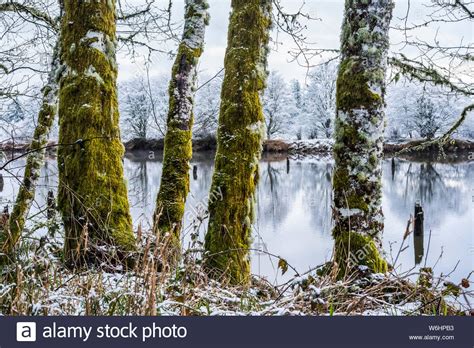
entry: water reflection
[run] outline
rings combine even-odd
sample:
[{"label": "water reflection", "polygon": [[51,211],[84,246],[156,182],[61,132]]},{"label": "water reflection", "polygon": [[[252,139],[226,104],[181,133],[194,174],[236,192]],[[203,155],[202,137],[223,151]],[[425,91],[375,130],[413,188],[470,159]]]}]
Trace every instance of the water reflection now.
[{"label": "water reflection", "polygon": [[[414,214],[415,201],[420,201],[424,211],[424,233],[409,238],[404,242],[410,245],[399,257],[402,269],[409,269],[415,265],[434,265],[442,252],[442,257],[434,271],[448,273],[461,260],[453,275],[455,282],[466,276],[472,268],[473,243],[472,238],[472,193],[471,183],[474,177],[474,163],[447,164],[390,159],[383,161],[383,206],[385,217],[384,246],[390,262],[390,254],[397,254],[409,217]],[[301,272],[330,259],[333,245],[331,237],[331,205],[332,201],[331,178],[333,163],[332,158],[322,157],[289,161],[284,158],[263,158],[260,168],[260,182],[258,190],[257,219],[254,226],[253,248],[266,251],[282,256]],[[130,202],[135,224],[141,223],[144,228],[149,228],[162,172],[161,154],[150,160],[148,153],[127,154],[124,163],[125,172],[128,182]],[[190,192],[186,206],[184,240],[185,248],[190,242],[189,234],[197,229],[202,237],[206,226],[206,209],[213,168],[213,153],[200,153],[193,158],[190,170]],[[33,215],[46,205],[48,191],[57,187],[57,171],[55,159],[49,159],[41,174],[41,181],[34,207]],[[252,257],[253,272],[268,277],[270,281],[281,281],[291,276],[290,272],[283,277],[277,275],[276,261],[263,252],[253,252]],[[0,196],[4,206],[14,198],[18,187],[18,181],[4,173],[4,186]],[[9,169],[14,173],[22,174],[22,162]],[[35,219],[46,218],[40,214]]]},{"label": "water reflection", "polygon": [[[472,205],[465,202],[469,197],[469,187],[473,177],[474,166],[468,163],[448,164],[426,162],[409,162],[401,160],[396,160],[396,168],[391,185],[384,179],[384,196],[399,204],[390,205],[391,210],[401,219],[407,219],[413,208],[415,202],[420,201],[425,213],[426,220],[425,231],[443,224],[443,220],[455,216],[465,216]],[[388,168],[384,168],[384,174],[388,174]]]},{"label": "water reflection", "polygon": [[[472,267],[472,222],[470,218],[470,183],[474,175],[474,165],[469,163],[449,164],[422,162],[413,162],[397,159],[383,161],[383,203],[385,219],[384,245],[389,261],[391,252],[396,253],[403,237],[408,219],[413,215],[415,202],[419,200],[424,210],[426,233],[409,238],[409,247],[399,257],[402,269],[409,269],[415,265],[434,264],[443,249],[443,256],[437,267],[439,272],[447,273],[454,267],[457,261],[461,261],[453,276],[464,277]],[[330,157],[313,158],[289,161],[285,158],[264,158],[260,167],[260,182],[258,190],[257,220],[254,226],[253,249],[266,250],[283,257],[302,271],[330,259],[333,245],[331,237],[331,206],[332,198],[331,177],[333,162]],[[211,152],[194,159],[190,170],[191,178],[196,165],[198,175],[191,180],[191,190],[187,205],[187,212],[185,222],[187,237],[193,229],[193,217],[206,214],[199,207],[205,207],[213,169]],[[150,163],[148,170],[152,185],[148,184],[149,200],[140,208],[134,206],[134,217],[142,216],[146,224],[153,211],[154,201],[161,173],[160,161]],[[277,276],[276,262],[263,252],[254,252],[252,256],[254,272],[275,280]],[[135,188],[131,174],[140,161],[127,160],[126,171],[130,181],[130,186]],[[198,226],[202,237],[205,231],[205,221]],[[132,202],[139,202],[131,193]],[[189,243],[186,237],[184,245]]]},{"label": "water reflection", "polygon": [[414,252],[414,260],[415,265],[419,265],[421,262],[423,258],[424,254],[424,237],[423,233],[415,233],[413,234]]}]

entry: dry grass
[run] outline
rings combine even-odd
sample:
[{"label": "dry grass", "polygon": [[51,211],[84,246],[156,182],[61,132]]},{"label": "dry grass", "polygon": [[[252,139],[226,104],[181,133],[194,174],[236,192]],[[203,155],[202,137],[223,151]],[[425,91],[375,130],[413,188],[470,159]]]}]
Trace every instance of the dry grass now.
[{"label": "dry grass", "polygon": [[19,257],[14,266],[4,268],[0,277],[0,314],[7,315],[351,315],[370,314],[403,315],[460,315],[469,313],[469,300],[474,294],[469,288],[469,279],[465,279],[460,286],[448,283],[441,279],[435,279],[428,268],[423,270],[416,283],[412,282],[413,273],[398,275],[366,274],[362,267],[359,274],[353,274],[345,280],[337,280],[326,264],[276,287],[254,276],[251,286],[230,287],[208,278],[201,268],[201,255],[193,251],[185,252],[181,267],[173,271],[159,261],[165,259],[166,241],[139,229],[138,234],[140,242],[136,263],[133,269],[125,270],[120,267],[114,269],[108,266],[72,271],[62,266],[60,241],[30,241],[23,244]]}]

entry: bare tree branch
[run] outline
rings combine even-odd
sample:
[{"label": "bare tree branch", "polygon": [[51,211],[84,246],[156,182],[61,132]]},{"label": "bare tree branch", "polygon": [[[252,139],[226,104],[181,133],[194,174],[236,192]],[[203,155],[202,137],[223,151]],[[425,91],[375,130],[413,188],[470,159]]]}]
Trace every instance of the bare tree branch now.
[{"label": "bare tree branch", "polygon": [[58,22],[59,24],[58,18],[52,18],[46,13],[32,6],[25,5],[18,2],[8,1],[4,3],[0,3],[0,12],[11,12],[24,13],[30,16],[35,19],[43,22],[50,27],[56,31],[59,30]]}]

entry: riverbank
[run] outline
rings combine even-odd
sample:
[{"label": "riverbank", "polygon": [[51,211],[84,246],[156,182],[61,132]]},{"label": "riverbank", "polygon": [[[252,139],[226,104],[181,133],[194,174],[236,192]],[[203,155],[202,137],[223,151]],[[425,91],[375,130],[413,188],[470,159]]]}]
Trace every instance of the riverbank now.
[{"label": "riverbank", "polygon": [[[282,139],[273,139],[269,140],[265,140],[263,146],[263,153],[304,154],[331,153],[335,141],[331,139],[284,140]],[[395,154],[402,151],[406,153],[416,153],[423,154],[438,153],[441,149],[436,145],[428,146],[422,149],[411,149],[423,143],[425,140],[411,140],[413,141],[387,142],[384,145],[384,153],[389,154]],[[163,150],[164,146],[164,139],[134,139],[123,143],[127,151],[140,151],[151,150],[149,151]],[[442,147],[445,154],[458,153],[466,153],[474,151],[474,141],[465,139],[454,139]],[[193,140],[193,148],[195,152],[216,150],[217,146],[215,137],[207,137]]]},{"label": "riverbank", "polygon": [[[412,159],[425,159],[438,160],[443,159],[451,161],[461,161],[474,160],[474,141],[465,139],[454,139],[441,148],[437,145],[426,146],[420,149],[419,145],[425,141],[423,140],[402,141],[397,143],[387,141],[384,145],[384,154],[389,157],[397,156]],[[285,140],[280,139],[264,140],[263,149],[264,155],[271,156],[290,156],[327,155],[331,154],[334,143],[332,139]],[[164,139],[149,139],[137,138],[123,143],[127,153],[144,152],[162,152],[164,148]],[[217,147],[216,139],[212,137],[193,139],[193,151],[197,153],[211,151],[215,151]],[[7,152],[27,151],[29,145],[24,143],[5,142],[0,145],[0,150]],[[49,151],[55,152],[57,144],[51,141],[47,146]]]}]

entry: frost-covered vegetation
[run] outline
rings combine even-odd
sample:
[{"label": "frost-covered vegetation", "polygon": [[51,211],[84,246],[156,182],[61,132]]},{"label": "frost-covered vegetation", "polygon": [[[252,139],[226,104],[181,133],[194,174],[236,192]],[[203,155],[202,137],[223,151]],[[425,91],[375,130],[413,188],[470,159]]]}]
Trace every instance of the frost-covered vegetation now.
[{"label": "frost-covered vegetation", "polygon": [[[275,70],[270,72],[266,91],[262,100],[266,124],[266,138],[291,140],[331,138],[333,134],[335,113],[335,88],[337,64],[333,62],[310,70],[307,81],[291,80],[287,81]],[[387,141],[407,141],[415,139],[425,139],[442,134],[449,128],[459,115],[464,105],[469,102],[469,98],[449,91],[441,87],[434,87],[427,84],[402,79],[397,82],[389,80],[387,85],[386,110],[387,125],[385,135]],[[136,138],[162,139],[166,132],[166,119],[168,108],[167,87],[169,83],[169,76],[163,75],[148,78],[147,73],[119,83],[122,138],[124,142]],[[223,73],[214,78],[207,74],[200,74],[198,78],[198,88],[195,98],[195,120],[192,133],[197,137],[215,136],[217,127],[222,79]],[[2,119],[1,138],[5,141],[16,139],[20,144],[31,137],[38,108],[30,99],[20,98],[4,104],[5,109]],[[456,132],[454,136],[461,139],[474,139],[474,120],[470,116]],[[55,139],[54,133],[51,139]]]},{"label": "frost-covered vegetation", "polygon": [[[4,176],[21,184],[14,200],[8,202],[0,216],[0,314],[119,314],[244,315],[435,314],[466,314],[472,304],[471,273],[455,284],[446,275],[436,276],[427,264],[415,273],[398,273],[397,261],[408,235],[424,236],[423,213],[420,202],[415,202],[415,215],[409,218],[398,254],[392,259],[382,247],[384,228],[382,164],[384,145],[401,146],[402,151],[434,152],[442,156],[456,137],[467,138],[461,150],[471,149],[473,134],[472,43],[447,43],[436,26],[440,23],[462,25],[473,20],[472,10],[462,3],[429,2],[426,18],[410,23],[410,2],[403,17],[396,17],[394,0],[345,0],[340,14],[342,21],[340,40],[330,49],[308,40],[308,25],[316,20],[303,6],[290,10],[279,0],[231,0],[226,47],[221,43],[222,59],[211,71],[200,72],[210,36],[225,36],[223,30],[208,33],[213,0],[182,0],[183,17],[176,19],[175,1],[138,1],[14,0],[0,3],[0,128],[3,151],[0,178],[2,192]],[[290,158],[310,152],[332,153],[335,168],[319,179],[332,183],[321,210],[332,211],[332,253],[325,263],[306,272],[299,272],[289,261],[267,250],[257,250],[275,261],[282,274],[294,274],[288,282],[276,285],[252,274],[250,258],[257,224],[261,157],[264,147],[286,155],[286,174],[291,170]],[[124,167],[124,140],[159,138],[164,145],[161,179],[148,230],[133,222]],[[183,220],[190,187],[193,140],[202,138],[217,143],[213,165],[208,198],[193,214],[191,231],[185,231]],[[32,209],[47,150],[54,152],[57,160],[57,183],[47,195],[46,205]],[[281,34],[292,43],[288,60],[305,67],[306,76],[294,79],[280,65],[280,72],[270,65],[273,52],[279,50]],[[159,68],[165,56],[174,62],[165,75]],[[26,165],[19,177],[15,165],[24,157]],[[404,46],[399,49],[391,38],[397,32]],[[183,233],[188,233],[189,247],[182,248]],[[396,161],[392,159],[392,180],[395,180]],[[138,66],[138,73],[130,74],[130,65]],[[198,181],[198,168],[194,166],[193,179]],[[416,140],[402,145],[386,143]],[[119,71],[126,72],[119,84]],[[18,142],[24,152],[15,152]],[[150,160],[159,154],[149,151]]]},{"label": "frost-covered vegetation", "polygon": [[410,281],[411,272],[384,274],[371,273],[367,268],[362,266],[352,275],[338,280],[336,274],[328,272],[330,268],[328,264],[321,265],[303,273],[297,273],[282,258],[279,263],[281,271],[293,274],[288,281],[275,285],[258,276],[252,276],[249,286],[229,286],[210,278],[202,267],[199,243],[194,243],[188,252],[184,253],[182,265],[172,272],[156,272],[164,266],[157,262],[166,251],[166,245],[158,243],[154,234],[139,230],[137,239],[139,256],[135,265],[128,269],[108,266],[90,268],[77,272],[66,269],[62,261],[62,241],[50,235],[39,240],[31,240],[23,244],[12,274],[13,278],[0,276],[0,314],[9,315],[191,315],[199,316],[218,315],[253,315],[257,316],[308,315],[338,316],[345,315],[465,315],[470,310],[466,300],[473,295],[466,278],[459,284],[454,284],[442,277],[435,276],[429,267],[423,268],[415,282]]}]

